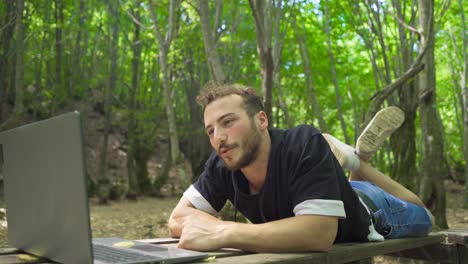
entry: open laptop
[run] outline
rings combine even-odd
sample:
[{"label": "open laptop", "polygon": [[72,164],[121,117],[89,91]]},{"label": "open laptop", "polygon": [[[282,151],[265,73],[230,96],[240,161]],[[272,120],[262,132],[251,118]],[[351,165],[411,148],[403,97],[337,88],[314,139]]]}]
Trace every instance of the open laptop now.
[{"label": "open laptop", "polygon": [[[7,216],[9,241],[10,245],[35,255],[66,264],[74,263],[176,263],[205,258],[207,254],[171,247],[160,246],[134,241],[124,244],[128,247],[118,247],[127,240],[116,238],[95,238],[91,244],[91,232],[86,185],[83,134],[79,112],[72,112],[0,133],[0,173],[4,180],[4,188]],[[130,260],[117,260],[110,258],[115,253],[101,253],[102,249],[109,251],[118,251],[122,254],[130,255]]]}]

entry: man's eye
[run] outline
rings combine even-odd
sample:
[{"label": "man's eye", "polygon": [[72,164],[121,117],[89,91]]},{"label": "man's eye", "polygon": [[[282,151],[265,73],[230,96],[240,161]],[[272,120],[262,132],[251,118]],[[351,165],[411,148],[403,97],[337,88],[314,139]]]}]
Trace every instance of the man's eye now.
[{"label": "man's eye", "polygon": [[233,123],[234,120],[230,119],[226,120],[223,122],[224,127],[225,126],[227,126]]},{"label": "man's eye", "polygon": [[210,137],[213,133],[213,130],[208,130],[207,133]]}]

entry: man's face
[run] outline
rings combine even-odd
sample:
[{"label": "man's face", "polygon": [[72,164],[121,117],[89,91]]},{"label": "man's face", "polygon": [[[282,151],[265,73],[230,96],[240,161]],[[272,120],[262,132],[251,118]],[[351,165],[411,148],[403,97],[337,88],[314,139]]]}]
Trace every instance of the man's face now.
[{"label": "man's face", "polygon": [[246,167],[257,158],[262,139],[260,131],[255,122],[255,116],[250,118],[244,108],[242,97],[234,94],[220,98],[210,103],[206,108],[204,114],[205,128],[210,140],[211,144],[218,154],[224,161],[227,167],[232,170],[237,170]]}]

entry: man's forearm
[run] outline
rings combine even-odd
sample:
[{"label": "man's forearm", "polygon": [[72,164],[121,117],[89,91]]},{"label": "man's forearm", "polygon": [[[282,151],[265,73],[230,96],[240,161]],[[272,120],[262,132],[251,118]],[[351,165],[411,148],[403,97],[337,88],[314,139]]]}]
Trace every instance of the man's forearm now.
[{"label": "man's forearm", "polygon": [[[239,224],[227,226],[225,230],[225,235],[228,241],[228,246],[245,250],[257,252],[296,252],[319,251],[328,251],[333,244],[337,230],[337,224],[331,224],[338,221],[333,217],[320,217],[321,219],[312,223],[308,218],[312,216],[298,216],[268,223],[255,225],[249,224]],[[328,220],[324,218],[333,218]]]},{"label": "man's forearm", "polygon": [[198,222],[192,225],[185,225],[179,246],[189,249],[205,251],[218,249],[224,247],[238,248],[243,250],[257,252],[295,252],[328,251],[331,247],[335,239],[337,231],[337,217],[317,216],[308,215],[288,218],[262,224],[247,224],[228,222],[217,222],[215,225],[209,226],[202,225]]}]

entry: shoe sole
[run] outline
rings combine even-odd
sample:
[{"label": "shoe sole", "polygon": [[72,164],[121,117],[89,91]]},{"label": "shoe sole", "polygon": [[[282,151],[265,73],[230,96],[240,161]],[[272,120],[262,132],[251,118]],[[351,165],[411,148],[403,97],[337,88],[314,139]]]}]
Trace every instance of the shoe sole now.
[{"label": "shoe sole", "polygon": [[404,112],[396,106],[392,106],[383,109],[378,112],[370,122],[359,137],[357,141],[356,148],[358,153],[363,156],[368,157],[377,151],[386,139],[397,129],[401,126],[404,121],[405,117]]}]

